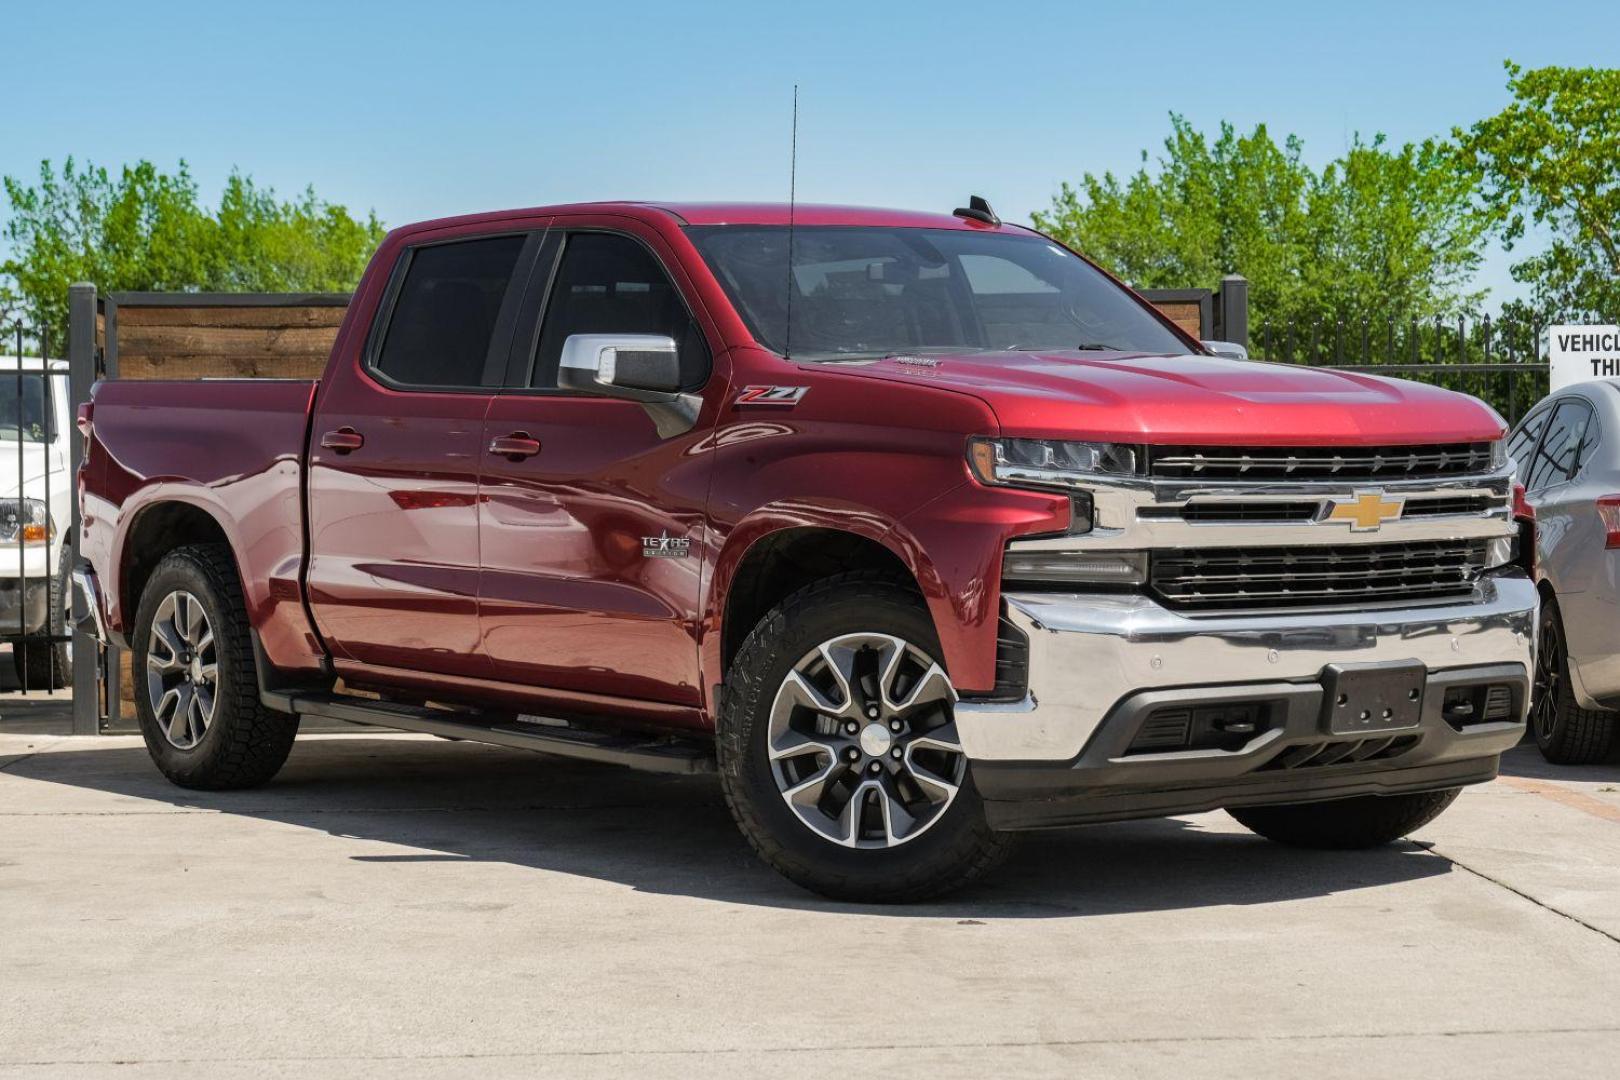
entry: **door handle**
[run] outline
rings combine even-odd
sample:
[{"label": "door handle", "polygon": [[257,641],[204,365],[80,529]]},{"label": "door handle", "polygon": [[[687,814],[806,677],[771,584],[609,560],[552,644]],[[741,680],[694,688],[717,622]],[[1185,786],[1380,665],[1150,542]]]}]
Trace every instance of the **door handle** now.
[{"label": "door handle", "polygon": [[339,454],[345,454],[360,448],[364,445],[364,437],[352,428],[346,426],[334,431],[327,432],[322,436],[320,444],[323,448],[332,450]]},{"label": "door handle", "polygon": [[492,439],[488,449],[491,454],[503,456],[515,462],[537,455],[541,449],[541,443],[526,432],[519,431],[508,435]]}]

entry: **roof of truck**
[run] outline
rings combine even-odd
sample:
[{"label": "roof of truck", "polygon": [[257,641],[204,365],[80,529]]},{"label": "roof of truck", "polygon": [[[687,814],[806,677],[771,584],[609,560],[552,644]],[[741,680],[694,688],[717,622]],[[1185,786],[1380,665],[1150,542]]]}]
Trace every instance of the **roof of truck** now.
[{"label": "roof of truck", "polygon": [[[518,217],[531,217],[558,214],[668,214],[689,225],[787,225],[790,209],[787,203],[735,203],[661,202],[625,200],[554,205],[483,213],[446,218],[403,226],[409,232],[456,225],[492,222]],[[804,226],[876,226],[971,230],[1027,231],[1021,227],[1005,224],[995,226],[951,214],[823,204],[797,204],[791,208],[794,224]]]}]

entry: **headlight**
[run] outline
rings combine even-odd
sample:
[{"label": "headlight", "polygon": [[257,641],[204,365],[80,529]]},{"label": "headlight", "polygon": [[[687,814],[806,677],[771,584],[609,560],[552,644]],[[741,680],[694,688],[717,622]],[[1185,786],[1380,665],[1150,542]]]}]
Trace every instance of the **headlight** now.
[{"label": "headlight", "polygon": [[0,543],[16,544],[20,536],[23,542],[43,542],[50,538],[52,532],[44,503],[37,499],[0,499]]},{"label": "headlight", "polygon": [[1136,447],[1122,444],[1074,441],[1073,440],[1015,439],[974,439],[969,442],[968,460],[974,474],[982,483],[1002,486],[1078,487],[1090,476],[1138,476],[1139,453]]}]

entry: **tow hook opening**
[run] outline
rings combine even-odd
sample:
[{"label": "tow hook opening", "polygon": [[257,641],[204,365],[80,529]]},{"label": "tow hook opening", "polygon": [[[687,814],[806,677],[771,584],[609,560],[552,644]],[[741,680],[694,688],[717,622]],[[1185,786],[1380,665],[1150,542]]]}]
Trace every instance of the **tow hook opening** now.
[{"label": "tow hook opening", "polygon": [[1221,703],[1204,706],[1165,706],[1151,712],[1142,722],[1127,751],[1127,755],[1208,750],[1231,752],[1242,750],[1257,736],[1272,727],[1272,703],[1263,701]]},{"label": "tow hook opening", "polygon": [[1442,716],[1448,725],[1459,731],[1474,725],[1512,721],[1516,717],[1515,686],[1505,683],[1480,683],[1446,688],[1442,705]]}]

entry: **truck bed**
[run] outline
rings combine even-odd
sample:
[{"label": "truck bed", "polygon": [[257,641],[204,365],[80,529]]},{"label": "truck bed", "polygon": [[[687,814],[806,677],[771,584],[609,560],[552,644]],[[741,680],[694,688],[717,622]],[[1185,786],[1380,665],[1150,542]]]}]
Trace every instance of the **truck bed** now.
[{"label": "truck bed", "polygon": [[95,386],[90,407],[90,433],[83,478],[83,555],[91,562],[105,592],[110,631],[121,636],[128,630],[138,598],[129,579],[143,571],[120,557],[132,535],[158,528],[190,506],[208,512],[220,523],[240,560],[245,598],[266,652],[278,665],[294,671],[318,662],[319,654],[299,597],[298,583],[305,555],[301,482],[311,405],[317,380],[207,379],[190,381],[152,380],[102,381]]}]

